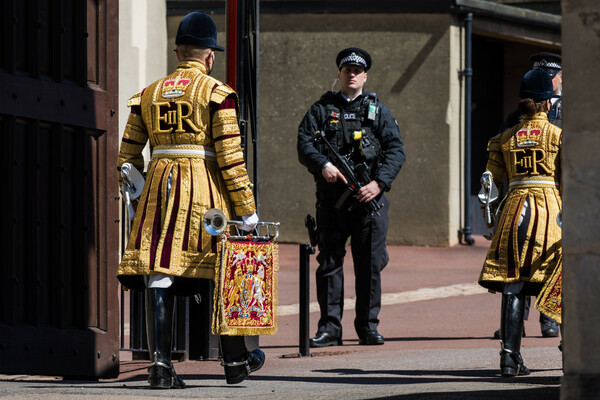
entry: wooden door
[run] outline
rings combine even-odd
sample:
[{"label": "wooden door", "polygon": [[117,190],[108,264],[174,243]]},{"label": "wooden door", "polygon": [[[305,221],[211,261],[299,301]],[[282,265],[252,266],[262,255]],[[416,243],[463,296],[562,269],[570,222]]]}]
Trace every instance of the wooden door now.
[{"label": "wooden door", "polygon": [[118,263],[118,191],[115,177],[118,140],[117,110],[118,66],[118,0],[1,0],[0,5],[0,113],[2,190],[0,194],[2,239],[0,251],[0,372],[101,378],[116,377],[119,371],[119,322],[118,289],[115,273]]}]

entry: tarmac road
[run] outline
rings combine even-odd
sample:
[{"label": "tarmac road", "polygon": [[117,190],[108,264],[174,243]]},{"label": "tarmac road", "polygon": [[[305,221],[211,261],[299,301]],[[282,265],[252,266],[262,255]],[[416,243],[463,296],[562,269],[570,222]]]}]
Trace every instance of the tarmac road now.
[{"label": "tarmac road", "polygon": [[[354,282],[351,259],[347,256],[345,290],[344,345],[320,349],[311,349],[311,357],[299,357],[298,305],[298,245],[280,244],[279,300],[280,308],[277,335],[260,337],[260,343],[267,356],[265,366],[240,385],[227,385],[219,361],[188,361],[175,363],[175,369],[189,386],[183,390],[149,390],[146,381],[147,361],[128,361],[129,353],[121,352],[121,373],[118,379],[89,382],[63,380],[59,377],[0,376],[0,398],[7,399],[132,399],[170,398],[177,399],[220,399],[237,398],[260,399],[469,399],[553,400],[559,398],[562,369],[562,354],[557,348],[561,338],[543,338],[540,333],[537,310],[531,311],[522,345],[523,359],[532,372],[528,377],[504,378],[499,375],[499,341],[490,337],[499,326],[500,294],[493,295],[478,286],[476,282],[489,242],[477,236],[475,245],[444,248],[389,246],[390,262],[383,273],[383,302],[379,332],[387,339],[382,346],[360,346],[353,327],[353,306]],[[318,312],[310,312],[310,336],[316,332]],[[311,279],[315,278],[316,260],[311,256]],[[316,301],[314,281],[311,285],[311,303]]]}]

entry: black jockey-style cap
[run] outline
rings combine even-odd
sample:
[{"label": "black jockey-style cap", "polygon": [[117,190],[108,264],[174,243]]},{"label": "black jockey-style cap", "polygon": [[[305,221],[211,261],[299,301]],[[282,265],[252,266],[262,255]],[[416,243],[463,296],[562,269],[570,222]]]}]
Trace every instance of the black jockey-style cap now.
[{"label": "black jockey-style cap", "polygon": [[553,86],[551,77],[545,70],[539,67],[536,67],[525,74],[521,81],[519,95],[520,98],[531,98],[538,101],[549,99],[553,97]]},{"label": "black jockey-style cap", "polygon": [[355,65],[364,67],[366,72],[370,69],[372,60],[368,52],[359,48],[347,48],[339,52],[336,58],[336,64],[339,70],[345,65]]},{"label": "black jockey-style cap", "polygon": [[552,53],[546,52],[539,52],[541,53],[536,53],[531,56],[530,60],[533,64],[533,68],[539,67],[544,69],[551,77],[553,77],[562,70],[562,64],[561,66],[562,58],[560,55]]},{"label": "black jockey-style cap", "polygon": [[219,51],[224,51],[225,49],[217,45],[217,30],[216,25],[212,18],[203,11],[195,11],[188,14],[181,20],[177,31],[175,43],[177,45],[191,45],[209,48]]}]

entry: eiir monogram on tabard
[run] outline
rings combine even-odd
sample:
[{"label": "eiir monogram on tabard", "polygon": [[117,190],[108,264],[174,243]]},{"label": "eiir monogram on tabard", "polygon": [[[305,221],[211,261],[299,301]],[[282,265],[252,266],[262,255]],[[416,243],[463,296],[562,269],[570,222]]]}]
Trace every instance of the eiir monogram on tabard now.
[{"label": "eiir monogram on tabard", "polygon": [[[178,126],[175,130],[176,133],[183,133],[187,131],[183,127],[183,121],[195,132],[199,132],[200,130],[193,122],[191,117],[193,113],[193,109],[191,103],[181,100],[180,101],[170,102],[158,102],[152,104],[154,121],[153,126],[153,133],[169,133],[173,131],[173,126]],[[161,125],[170,125],[169,129],[161,129]]]},{"label": "eiir monogram on tabard", "polygon": [[544,164],[547,155],[543,149],[513,149],[511,152],[511,162],[515,167],[515,171],[517,175],[526,175],[524,174],[539,175],[541,172],[537,169],[543,170],[544,173],[549,174],[553,171]]}]

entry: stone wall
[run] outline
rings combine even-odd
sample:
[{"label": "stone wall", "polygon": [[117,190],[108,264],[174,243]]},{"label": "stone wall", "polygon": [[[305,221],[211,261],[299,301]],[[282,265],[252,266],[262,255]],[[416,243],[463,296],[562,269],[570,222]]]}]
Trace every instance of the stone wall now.
[{"label": "stone wall", "polygon": [[374,61],[364,90],[375,92],[396,117],[406,148],[407,160],[388,195],[391,202],[390,214],[389,243],[447,245],[449,241],[450,156],[451,124],[457,124],[456,108],[450,107],[450,15],[366,15],[359,18],[352,15],[296,15],[284,17],[266,15],[261,18],[260,90],[261,162],[261,212],[265,219],[282,221],[282,240],[305,241],[304,217],[308,213],[314,214],[315,199],[313,178],[297,160],[296,145],[297,127],[310,105],[331,88],[337,73],[335,58],[339,50],[346,47],[360,47],[370,52]]},{"label": "stone wall", "polygon": [[[128,99],[149,84],[165,75],[167,71],[166,44],[165,38],[167,33],[165,18],[166,6],[165,2],[158,2],[151,0],[137,0],[133,1],[120,1],[119,6],[119,105],[118,111],[119,125],[119,139],[123,134],[130,110],[127,106]],[[150,159],[149,148],[147,145],[144,153],[146,160]],[[128,218],[120,212],[120,221],[124,221]],[[114,181],[116,185],[116,171],[107,171],[114,176]],[[121,236],[124,231],[123,227],[120,231]],[[120,245],[124,242],[120,240]],[[120,254],[122,249],[118,249]]]},{"label": "stone wall", "polygon": [[137,0],[129,2],[120,2],[119,7],[119,120],[120,134],[122,135],[128,116],[127,99],[154,81],[159,79],[167,73],[167,58],[165,58],[167,43],[164,39],[167,34],[167,26],[165,21],[166,3],[149,0]]},{"label": "stone wall", "polygon": [[[460,134],[461,102],[458,75],[461,58],[460,35],[451,15],[394,15],[368,14],[358,18],[354,15],[306,14],[266,15],[260,17],[260,122],[260,211],[262,220],[282,222],[281,242],[306,242],[307,236],[303,221],[307,213],[314,213],[315,199],[313,178],[297,160],[296,145],[297,128],[306,111],[325,91],[330,90],[337,75],[335,60],[338,51],[346,47],[360,47],[370,52],[374,61],[365,90],[375,92],[396,117],[406,147],[407,161],[388,194],[391,202],[388,243],[443,246],[456,244],[461,210]],[[179,16],[168,19],[169,46],[173,46]],[[224,54],[217,54],[217,62],[213,75],[224,80]],[[223,15],[214,15],[221,32],[225,29]],[[224,33],[220,33],[219,43],[224,44]],[[168,68],[174,68],[175,62],[171,57]]]},{"label": "stone wall", "polygon": [[562,0],[563,20],[564,122],[563,149],[563,201],[564,273],[563,277],[564,309],[564,377],[561,392],[561,399],[597,399],[600,392],[600,320],[598,316],[600,304],[600,160],[597,153],[600,148],[600,120],[598,116],[598,99],[600,91],[600,79],[597,71],[600,64],[600,3],[596,0]]}]

